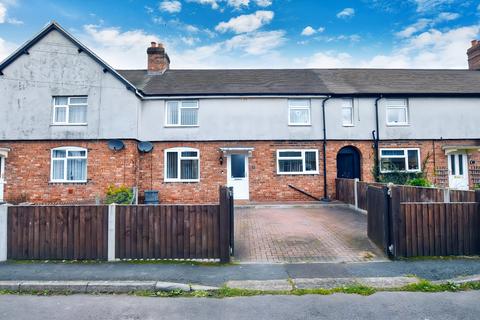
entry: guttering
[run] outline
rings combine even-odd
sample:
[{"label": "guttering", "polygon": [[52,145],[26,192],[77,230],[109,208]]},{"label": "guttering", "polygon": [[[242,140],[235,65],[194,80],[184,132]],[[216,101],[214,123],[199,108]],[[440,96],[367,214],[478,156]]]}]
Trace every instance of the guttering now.
[{"label": "guttering", "polygon": [[324,94],[293,94],[291,93],[279,94],[265,93],[267,94],[257,93],[251,93],[239,94],[241,93],[229,94],[216,93],[208,94],[196,94],[190,95],[186,94],[178,95],[160,95],[156,96],[146,95],[143,93],[141,93],[143,100],[157,100],[180,99],[218,99],[241,98],[301,98],[306,99],[311,98],[313,99],[324,98],[328,97]]},{"label": "guttering", "polygon": [[374,147],[375,153],[374,157],[375,161],[374,175],[375,181],[378,181],[379,175],[380,166],[379,161],[379,143],[380,139],[379,134],[379,116],[378,103],[383,97],[383,95],[381,95],[376,98],[375,103],[375,114],[376,128],[372,133],[374,141]]},{"label": "guttering", "polygon": [[326,118],[325,105],[328,100],[332,98],[333,97],[329,95],[322,101],[322,105],[323,137],[323,164],[324,186],[324,195],[322,199],[319,200],[326,202],[329,202],[330,200],[328,197],[327,186],[328,188],[327,177],[327,172],[326,147],[327,141],[326,122]]}]

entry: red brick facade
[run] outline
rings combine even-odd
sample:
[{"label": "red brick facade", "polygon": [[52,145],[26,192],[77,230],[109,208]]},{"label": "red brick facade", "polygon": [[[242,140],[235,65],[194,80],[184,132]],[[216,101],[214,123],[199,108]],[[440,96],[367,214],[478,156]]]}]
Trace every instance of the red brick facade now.
[{"label": "red brick facade", "polygon": [[[322,141],[266,141],[234,142],[158,142],[151,153],[141,154],[137,151],[136,141],[125,141],[126,148],[116,152],[108,149],[106,141],[59,141],[1,142],[0,147],[7,147],[11,149],[6,160],[5,173],[5,200],[14,203],[22,202],[47,203],[65,203],[92,202],[104,198],[107,186],[111,184],[133,186],[138,186],[142,197],[144,190],[159,190],[160,202],[191,203],[205,203],[217,201],[219,186],[227,183],[227,160],[220,164],[221,147],[241,146],[254,148],[249,163],[250,200],[259,202],[272,201],[307,201],[311,199],[287,186],[293,185],[319,198],[323,197],[323,182]],[[72,146],[88,148],[88,182],[81,184],[68,184],[50,183],[50,149],[63,146]],[[200,155],[200,182],[196,183],[164,182],[164,150],[172,147],[189,147],[199,149]],[[431,182],[439,184],[439,177],[435,175],[435,168],[447,168],[447,158],[441,146],[456,145],[479,145],[480,141],[471,140],[467,141],[418,140],[416,141],[382,141],[379,147],[418,147],[421,151],[421,163],[430,153],[425,169]],[[372,141],[327,141],[327,170],[328,196],[334,196],[336,171],[336,155],[343,146],[355,146],[361,154],[361,180],[373,181],[374,150]],[[319,174],[298,175],[277,175],[276,150],[289,149],[319,149]],[[469,156],[469,160],[476,161],[476,166],[480,165],[480,153],[474,150]],[[471,175],[471,186],[475,177]]]}]

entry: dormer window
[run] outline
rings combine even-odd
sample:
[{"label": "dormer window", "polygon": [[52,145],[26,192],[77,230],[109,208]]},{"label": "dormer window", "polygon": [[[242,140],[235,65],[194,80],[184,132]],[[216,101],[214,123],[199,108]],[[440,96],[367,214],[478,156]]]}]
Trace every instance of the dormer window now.
[{"label": "dormer window", "polygon": [[87,125],[87,97],[85,96],[65,97],[67,96],[57,96],[53,98],[53,125]]}]

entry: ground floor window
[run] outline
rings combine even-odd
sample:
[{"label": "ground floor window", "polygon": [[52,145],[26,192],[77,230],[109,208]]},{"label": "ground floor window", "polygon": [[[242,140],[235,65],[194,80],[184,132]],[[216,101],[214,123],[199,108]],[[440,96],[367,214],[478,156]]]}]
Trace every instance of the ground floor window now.
[{"label": "ground floor window", "polygon": [[165,150],[165,182],[199,182],[199,152],[197,149],[189,148],[174,148]]},{"label": "ground floor window", "polygon": [[51,182],[87,182],[87,149],[76,147],[63,147],[61,148],[56,148],[51,150]]},{"label": "ground floor window", "polygon": [[417,172],[421,171],[420,164],[420,150],[417,148],[407,148],[403,149],[380,149],[380,168],[382,173],[396,171]]},{"label": "ground floor window", "polygon": [[318,150],[277,150],[277,174],[314,174],[318,173]]}]

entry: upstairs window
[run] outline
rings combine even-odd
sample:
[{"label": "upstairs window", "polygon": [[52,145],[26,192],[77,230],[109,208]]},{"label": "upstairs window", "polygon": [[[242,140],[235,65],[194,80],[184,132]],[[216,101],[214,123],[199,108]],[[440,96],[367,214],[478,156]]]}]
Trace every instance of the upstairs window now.
[{"label": "upstairs window", "polygon": [[87,96],[69,97],[62,97],[58,96],[53,98],[53,124],[58,125],[83,125],[87,124]]},{"label": "upstairs window", "polygon": [[353,103],[353,99],[343,99],[342,102],[342,125],[345,126],[353,126],[354,112]]},{"label": "upstairs window", "polygon": [[187,148],[174,148],[165,150],[165,182],[199,182],[199,152],[197,149]]},{"label": "upstairs window", "polygon": [[186,100],[188,101],[166,101],[166,126],[198,126],[198,101]]},{"label": "upstairs window", "polygon": [[51,150],[51,181],[54,182],[83,183],[87,182],[87,150],[83,148],[73,147],[65,147],[61,148],[56,148]]},{"label": "upstairs window", "polygon": [[318,173],[318,150],[277,150],[277,174],[314,174]]},{"label": "upstairs window", "polygon": [[387,99],[386,104],[386,109],[387,125],[408,125],[408,106],[407,99]]},{"label": "upstairs window", "polygon": [[409,149],[380,149],[380,169],[382,173],[397,171],[414,172],[418,172],[421,170],[420,165],[420,152],[418,148]]},{"label": "upstairs window", "polygon": [[293,100],[289,100],[289,125],[311,125],[310,116],[310,100],[300,100],[297,99]]}]

